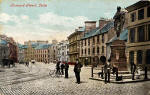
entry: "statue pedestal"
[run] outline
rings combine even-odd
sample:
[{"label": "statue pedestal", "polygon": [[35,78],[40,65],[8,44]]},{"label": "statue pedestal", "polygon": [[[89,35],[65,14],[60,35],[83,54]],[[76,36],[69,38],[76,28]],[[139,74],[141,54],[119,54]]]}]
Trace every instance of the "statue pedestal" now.
[{"label": "statue pedestal", "polygon": [[127,71],[127,65],[125,52],[126,44],[125,46],[125,41],[121,40],[114,40],[116,41],[112,42],[111,49],[111,64],[113,64],[113,66],[117,67],[119,71]]}]

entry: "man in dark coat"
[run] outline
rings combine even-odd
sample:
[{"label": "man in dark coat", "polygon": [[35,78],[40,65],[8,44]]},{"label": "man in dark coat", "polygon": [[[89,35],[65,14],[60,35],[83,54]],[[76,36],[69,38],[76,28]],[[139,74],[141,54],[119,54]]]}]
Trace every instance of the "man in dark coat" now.
[{"label": "man in dark coat", "polygon": [[68,78],[68,73],[69,65],[67,61],[65,64],[65,78]]},{"label": "man in dark coat", "polygon": [[132,62],[131,63],[131,70],[132,76],[132,80],[134,80],[135,73],[136,69],[136,65]]},{"label": "man in dark coat", "polygon": [[61,74],[64,75],[64,66],[65,68],[63,61],[61,64]]},{"label": "man in dark coat", "polygon": [[74,67],[74,70],[76,78],[78,84],[80,84],[80,74],[82,66],[81,62],[80,64],[78,59],[77,58],[76,63]]},{"label": "man in dark coat", "polygon": [[60,61],[58,61],[56,65],[56,74],[60,74]]}]

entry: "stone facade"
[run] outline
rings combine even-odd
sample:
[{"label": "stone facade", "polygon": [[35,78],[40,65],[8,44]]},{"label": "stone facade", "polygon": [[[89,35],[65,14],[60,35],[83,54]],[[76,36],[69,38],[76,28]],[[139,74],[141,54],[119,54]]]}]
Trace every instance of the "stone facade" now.
[{"label": "stone facade", "polygon": [[70,37],[68,37],[69,43],[69,62],[76,62],[76,59],[80,58],[79,57],[79,50],[80,44],[80,40],[83,35],[84,31],[84,28],[83,27],[79,27],[79,28],[75,30],[75,32],[68,36]]},{"label": "stone facade", "polygon": [[62,41],[58,43],[58,55],[57,56],[59,61],[66,62],[70,61],[69,60],[68,51],[69,53],[69,44],[68,40],[64,40],[66,41]]},{"label": "stone facade", "polygon": [[[81,39],[80,44],[80,59],[83,65],[84,64],[98,64],[100,63],[99,58],[100,60],[100,57],[104,55],[105,56],[107,55],[106,50],[106,44],[115,34],[113,27],[113,22],[109,21],[111,20],[104,19],[100,19],[99,23],[99,27],[96,27],[96,21],[95,23],[95,27],[97,28],[90,28],[92,29],[88,31],[88,34],[86,31],[84,37]],[[93,23],[92,24],[93,26]]]},{"label": "stone facade", "polygon": [[53,39],[52,44],[49,48],[49,61],[52,62],[56,63],[57,59],[58,49],[58,44],[57,46],[58,43],[55,39],[54,41]]},{"label": "stone facade", "polygon": [[129,39],[127,45],[127,62],[128,64],[133,63],[138,64],[136,65],[149,66],[150,64],[150,1],[140,1],[132,5],[127,7],[126,9],[128,10],[128,29],[129,33],[128,38]]}]

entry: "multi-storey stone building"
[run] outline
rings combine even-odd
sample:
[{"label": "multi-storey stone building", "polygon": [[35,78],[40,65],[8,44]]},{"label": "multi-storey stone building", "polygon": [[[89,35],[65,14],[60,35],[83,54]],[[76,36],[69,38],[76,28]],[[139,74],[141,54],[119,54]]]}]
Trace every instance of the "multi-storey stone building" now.
[{"label": "multi-storey stone building", "polygon": [[8,37],[5,35],[0,35],[0,45],[1,49],[0,47],[1,51],[0,50],[1,54],[0,56],[1,56],[0,60],[5,59],[13,60],[13,62],[17,62],[18,61],[17,58],[18,57],[17,54],[17,47],[16,43],[12,37]]},{"label": "multi-storey stone building", "polygon": [[50,62],[49,57],[49,53],[50,55],[49,47],[52,45],[48,44],[41,44],[39,45],[35,48],[35,52],[34,56],[36,57],[34,57],[36,61],[40,62],[49,63]]},{"label": "multi-storey stone building", "polygon": [[129,33],[128,37],[129,41],[128,39],[127,50],[128,50],[127,55],[127,62],[131,64],[132,63],[134,63],[140,65],[146,65],[146,66],[150,65],[150,1],[146,1],[142,0],[144,1],[140,1],[132,5],[131,5],[126,8],[128,11],[128,32],[129,30],[128,35]]},{"label": "multi-storey stone building", "polygon": [[[107,41],[109,41],[115,34],[113,27],[113,22],[109,20],[105,19],[100,19],[99,21],[99,25],[100,26],[96,27],[96,21],[92,21],[92,23],[89,22],[88,24],[89,26],[86,25],[87,23],[86,21],[85,24],[85,32],[83,37],[82,38],[80,42],[80,59],[83,65],[84,64],[96,64],[94,63],[98,64],[99,62],[99,60],[102,55],[105,56],[106,56],[106,45]],[[86,31],[87,30],[88,28],[88,31]]]},{"label": "multi-storey stone building", "polygon": [[69,53],[69,44],[68,40],[64,40],[66,41],[62,41],[58,43],[58,55],[57,53],[58,60],[64,62],[68,62],[69,60],[68,51]]},{"label": "multi-storey stone building", "polygon": [[77,61],[75,60],[79,58],[79,52],[80,40],[84,33],[84,28],[83,27],[79,27],[79,29],[75,29],[75,32],[68,36],[70,37],[68,37],[69,43],[69,62],[73,62],[73,63]]},{"label": "multi-storey stone building", "polygon": [[37,60],[35,61],[49,63],[50,59],[49,61],[49,50],[50,44],[49,46],[48,41],[29,41],[24,43],[25,45],[26,46],[28,47],[26,48],[24,48],[24,51],[25,61]]},{"label": "multi-storey stone building", "polygon": [[2,59],[10,57],[9,56],[9,49],[7,45],[7,42],[5,40],[1,40],[0,38],[0,64],[2,64]]},{"label": "multi-storey stone building", "polygon": [[50,62],[56,63],[57,60],[58,48],[57,42],[58,44],[57,40],[52,40],[52,43],[50,47],[49,46],[49,50],[50,54],[49,52],[49,58]]}]

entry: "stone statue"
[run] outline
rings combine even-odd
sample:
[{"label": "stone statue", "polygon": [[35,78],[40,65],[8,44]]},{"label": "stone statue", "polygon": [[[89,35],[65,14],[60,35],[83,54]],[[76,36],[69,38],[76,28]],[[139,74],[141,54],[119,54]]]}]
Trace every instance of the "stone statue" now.
[{"label": "stone statue", "polygon": [[125,11],[123,11],[122,12],[121,7],[117,7],[117,11],[114,17],[113,16],[114,22],[114,30],[116,31],[117,37],[118,38],[119,38],[120,34],[123,29],[123,28],[125,21]]}]

